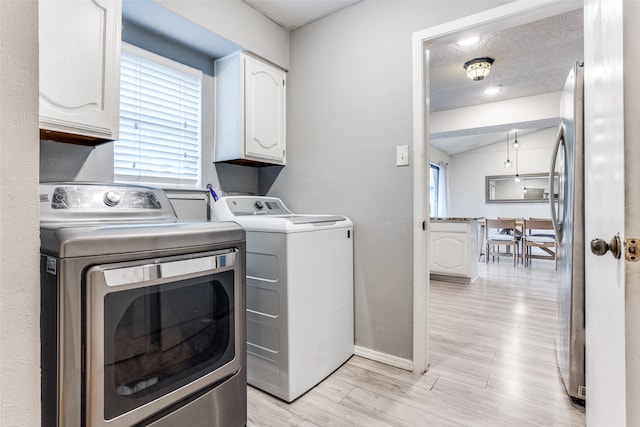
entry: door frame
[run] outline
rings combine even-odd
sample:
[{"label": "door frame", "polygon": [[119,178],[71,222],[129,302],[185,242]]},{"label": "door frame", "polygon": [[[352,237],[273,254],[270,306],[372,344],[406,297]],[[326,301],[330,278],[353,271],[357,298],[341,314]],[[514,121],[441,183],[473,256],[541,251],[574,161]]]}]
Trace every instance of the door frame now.
[{"label": "door frame", "polygon": [[429,177],[428,173],[429,133],[429,46],[449,43],[474,34],[498,31],[574,10],[583,6],[583,0],[540,0],[535,3],[527,0],[520,0],[414,33],[412,41],[413,123],[413,156],[415,160],[413,174],[413,217],[414,221],[413,266],[413,372],[424,373],[428,366],[428,339],[429,329],[428,314],[429,292]]}]

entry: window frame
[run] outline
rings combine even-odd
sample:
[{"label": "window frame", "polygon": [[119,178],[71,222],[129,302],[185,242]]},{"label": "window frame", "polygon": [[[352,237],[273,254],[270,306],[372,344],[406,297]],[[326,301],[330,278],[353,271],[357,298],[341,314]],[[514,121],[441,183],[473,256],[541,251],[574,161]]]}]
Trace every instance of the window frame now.
[{"label": "window frame", "polygon": [[[117,147],[118,141],[114,141],[114,155],[113,170],[114,182],[128,183],[158,187],[168,189],[185,190],[201,189],[203,180],[203,109],[205,108],[204,75],[203,71],[129,43],[122,42],[122,53],[136,56],[145,61],[149,61],[158,65],[196,78],[199,82],[199,100],[194,103],[198,108],[197,114],[193,116],[197,118],[197,144],[191,144],[190,147],[197,148],[197,159],[188,163],[197,169],[197,178],[184,180],[183,178],[172,179],[166,175],[150,176],[118,173],[116,165]],[[120,114],[121,127],[120,136],[123,136],[122,125],[122,110]],[[175,144],[181,144],[178,140]]]},{"label": "window frame", "polygon": [[[430,180],[429,193],[430,217],[437,217],[439,212],[440,182],[440,173],[441,169],[439,165],[434,163],[429,163],[430,168],[429,170],[430,174],[429,176]],[[435,171],[435,182],[432,182],[431,179],[433,175],[433,171]],[[432,199],[432,193],[435,194]]]}]

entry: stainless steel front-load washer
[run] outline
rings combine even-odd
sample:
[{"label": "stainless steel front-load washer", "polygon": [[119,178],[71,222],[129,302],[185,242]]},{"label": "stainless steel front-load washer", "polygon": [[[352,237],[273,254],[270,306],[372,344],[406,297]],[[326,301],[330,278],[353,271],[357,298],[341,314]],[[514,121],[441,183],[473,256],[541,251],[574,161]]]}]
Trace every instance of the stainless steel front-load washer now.
[{"label": "stainless steel front-load washer", "polygon": [[187,426],[191,427],[242,426],[246,424],[245,298],[245,231],[233,222],[178,222],[170,203],[162,190],[143,187],[106,184],[54,183],[40,186],[41,238],[42,426]]}]

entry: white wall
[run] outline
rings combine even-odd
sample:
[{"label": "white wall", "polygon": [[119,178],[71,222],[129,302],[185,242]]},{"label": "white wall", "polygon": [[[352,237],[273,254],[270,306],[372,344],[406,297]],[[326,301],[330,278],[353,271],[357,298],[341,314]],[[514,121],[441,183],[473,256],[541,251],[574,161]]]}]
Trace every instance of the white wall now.
[{"label": "white wall", "polygon": [[3,0],[0,4],[0,39],[2,43],[2,57],[0,64],[0,318],[0,426],[40,426],[40,312],[39,255],[38,157],[38,50],[37,1]]},{"label": "white wall", "polygon": [[524,97],[461,108],[430,113],[429,132],[434,133],[449,132],[464,129],[471,129],[507,125],[511,126],[523,122],[542,121],[559,117],[560,96],[562,92],[552,92],[544,94]]},{"label": "white wall", "polygon": [[268,193],[282,198],[296,212],[345,214],[354,221],[356,344],[370,350],[412,360],[413,182],[413,166],[395,167],[396,145],[412,145],[412,68],[411,47],[412,33],[439,24],[501,4],[506,2],[470,1],[365,1],[292,32],[287,94],[287,166],[279,173]]},{"label": "white wall", "polygon": [[429,162],[432,163],[438,163],[442,162],[446,163],[450,162],[451,156],[445,152],[436,147],[432,146],[430,146],[428,156],[429,154]]},{"label": "white wall", "polygon": [[238,0],[230,1],[170,0],[154,0],[159,4],[206,28],[240,46],[264,58],[285,69],[289,69],[289,33],[281,27],[252,8],[245,3]]},{"label": "white wall", "polygon": [[[449,169],[451,212],[450,216],[465,217],[550,217],[550,209],[548,203],[508,203],[486,204],[485,199],[485,176],[496,175],[510,175],[515,174],[515,155],[511,143],[510,158],[514,165],[511,169],[506,169],[503,164],[507,157],[506,148],[506,142],[502,141],[488,146],[468,151],[451,156]],[[551,154],[556,138],[557,128],[549,128],[538,132],[517,137],[522,144],[518,150],[519,174],[548,172],[550,165]]]},{"label": "white wall", "polygon": [[106,143],[94,147],[69,144],[42,140],[40,147],[40,178],[42,182],[65,181],[80,181],[113,182],[113,143]]}]

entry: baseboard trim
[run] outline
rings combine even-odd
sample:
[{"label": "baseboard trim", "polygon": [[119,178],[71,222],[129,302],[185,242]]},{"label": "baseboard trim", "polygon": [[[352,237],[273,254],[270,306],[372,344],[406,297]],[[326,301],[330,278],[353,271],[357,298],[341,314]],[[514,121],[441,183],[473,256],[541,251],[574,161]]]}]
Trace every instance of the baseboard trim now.
[{"label": "baseboard trim", "polygon": [[377,351],[359,346],[355,345],[354,348],[354,354],[356,355],[392,366],[409,371],[413,371],[413,361]]}]

